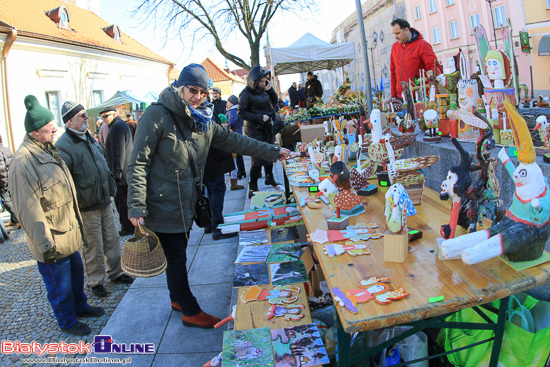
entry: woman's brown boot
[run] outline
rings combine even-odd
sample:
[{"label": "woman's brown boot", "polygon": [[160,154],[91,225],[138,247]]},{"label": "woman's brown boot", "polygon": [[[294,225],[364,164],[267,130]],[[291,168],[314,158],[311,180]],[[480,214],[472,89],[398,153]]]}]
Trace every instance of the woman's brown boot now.
[{"label": "woman's brown boot", "polygon": [[238,185],[238,179],[236,178],[231,178],[231,185],[230,190],[237,190],[244,189],[244,186],[240,185]]}]

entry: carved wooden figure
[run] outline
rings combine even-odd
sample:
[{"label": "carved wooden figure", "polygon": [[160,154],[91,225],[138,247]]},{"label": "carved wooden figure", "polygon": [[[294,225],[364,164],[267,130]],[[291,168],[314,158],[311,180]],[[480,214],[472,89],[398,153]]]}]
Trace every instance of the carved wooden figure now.
[{"label": "carved wooden figure", "polygon": [[534,130],[538,130],[545,149],[550,149],[550,125],[547,120],[547,116],[541,115],[537,117],[536,122],[537,123],[534,129]]},{"label": "carved wooden figure", "polygon": [[516,187],[512,203],[502,221],[487,230],[479,231],[444,241],[441,245],[443,258],[451,258],[461,255],[463,261],[467,264],[474,264],[505,254],[512,262],[535,260],[542,256],[545,244],[550,235],[550,191],[547,180],[544,176],[540,167],[536,164],[534,146],[528,129],[524,119],[510,102],[506,101],[504,105],[512,125],[518,156],[519,164],[516,169],[503,148],[499,154],[499,158],[512,178]]}]

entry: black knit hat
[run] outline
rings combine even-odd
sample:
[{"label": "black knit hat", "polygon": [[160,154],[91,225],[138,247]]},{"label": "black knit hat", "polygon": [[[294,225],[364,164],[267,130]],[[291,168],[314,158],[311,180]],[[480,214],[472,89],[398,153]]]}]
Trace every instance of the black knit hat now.
[{"label": "black knit hat", "polygon": [[239,101],[238,97],[234,96],[236,95],[231,95],[228,99],[228,101],[234,105],[238,105]]},{"label": "black knit hat", "polygon": [[104,108],[99,114],[101,115],[108,112],[117,112],[117,111],[116,107],[106,107],[108,108]]},{"label": "black knit hat", "polygon": [[183,68],[177,80],[173,84],[174,87],[191,86],[201,87],[205,90],[209,90],[209,78],[207,73],[203,66],[199,64],[192,63]]},{"label": "black knit hat", "polygon": [[72,101],[66,101],[62,106],[62,118],[64,123],[67,124],[70,119],[72,118],[81,111],[85,109],[82,105]]},{"label": "black knit hat", "polygon": [[34,95],[29,95],[25,97],[24,102],[27,112],[25,118],[24,124],[26,132],[29,133],[37,130],[54,120],[55,120],[53,113],[48,109],[42,106]]}]

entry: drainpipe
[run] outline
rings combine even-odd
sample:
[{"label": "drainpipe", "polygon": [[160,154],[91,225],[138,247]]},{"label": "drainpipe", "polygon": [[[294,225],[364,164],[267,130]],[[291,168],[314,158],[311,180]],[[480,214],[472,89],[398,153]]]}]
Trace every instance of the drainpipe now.
[{"label": "drainpipe", "polygon": [[15,28],[11,28],[8,34],[3,48],[1,58],[3,71],[2,74],[2,83],[3,93],[5,101],[5,113],[7,120],[7,130],[9,135],[8,140],[8,146],[11,147],[12,151],[15,151],[15,148],[13,132],[11,120],[11,114],[8,83],[7,76],[7,57],[10,50],[17,37],[17,31]]}]

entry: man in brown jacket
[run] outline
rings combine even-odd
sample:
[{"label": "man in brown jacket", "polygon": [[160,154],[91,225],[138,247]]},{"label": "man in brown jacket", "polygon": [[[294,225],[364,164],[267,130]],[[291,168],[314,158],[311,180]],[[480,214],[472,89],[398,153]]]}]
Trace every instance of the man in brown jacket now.
[{"label": "man in brown jacket", "polygon": [[75,188],[70,172],[62,160],[59,152],[53,144],[53,137],[57,130],[57,125],[51,112],[40,105],[36,97],[29,95],[24,101],[27,112],[25,119],[25,129],[27,133],[23,142],[13,157],[9,181],[9,186],[16,214],[26,234],[29,249],[38,262],[38,268],[46,287],[48,298],[59,326],[62,330],[75,335],[88,335],[92,330],[85,324],[78,321],[76,317],[98,317],[104,314],[104,308],[89,306],[83,290],[84,284],[83,264],[79,252],[83,245],[82,232],[82,221],[78,207]]}]

